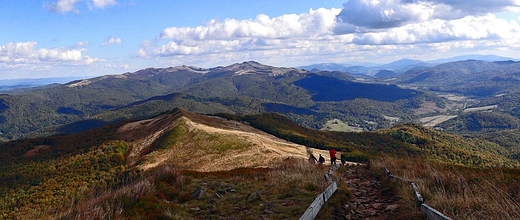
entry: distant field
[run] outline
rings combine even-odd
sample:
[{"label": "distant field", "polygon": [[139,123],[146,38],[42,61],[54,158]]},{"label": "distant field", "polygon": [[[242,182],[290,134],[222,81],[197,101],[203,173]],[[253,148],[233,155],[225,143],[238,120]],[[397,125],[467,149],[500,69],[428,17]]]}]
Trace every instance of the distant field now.
[{"label": "distant field", "polygon": [[400,120],[400,118],[399,117],[395,117],[383,115],[383,117],[387,120],[394,122],[396,122]]},{"label": "distant field", "polygon": [[[424,117],[420,119],[419,120],[423,126],[428,127],[433,127],[441,123],[453,118],[457,117],[457,115],[435,115],[437,116]],[[495,108],[499,106],[497,105],[491,105],[489,106],[480,107],[472,108],[468,108],[463,110],[464,113],[467,113],[481,111],[486,111],[494,109]]]},{"label": "distant field", "polygon": [[344,122],[338,119],[328,120],[327,122],[324,129],[327,130],[335,131],[354,132],[362,132],[363,130],[362,128],[351,126]]},{"label": "distant field", "polygon": [[426,127],[432,127],[436,126],[436,125],[453,118],[458,117],[455,115],[436,115],[438,116],[425,117],[418,120]]},{"label": "distant field", "polygon": [[465,113],[480,111],[484,111],[491,110],[499,106],[497,105],[492,105],[488,106],[472,108],[468,108],[463,111]]},{"label": "distant field", "polygon": [[462,101],[466,99],[467,99],[467,97],[454,95],[452,94],[448,94],[446,95],[440,94],[439,97],[443,97],[449,99],[447,100],[456,101]]}]

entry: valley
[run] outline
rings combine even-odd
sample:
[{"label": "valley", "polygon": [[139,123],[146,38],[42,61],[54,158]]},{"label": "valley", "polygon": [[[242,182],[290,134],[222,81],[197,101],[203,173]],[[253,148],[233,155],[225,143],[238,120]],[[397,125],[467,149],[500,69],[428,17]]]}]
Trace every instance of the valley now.
[{"label": "valley", "polygon": [[416,0],[269,1],[67,0],[39,1],[0,1],[0,202],[0,220],[222,220],[268,220],[285,219],[320,220],[341,219],[452,220],[520,220],[520,52],[520,0]]},{"label": "valley", "polygon": [[[328,186],[322,175],[328,168],[328,147],[335,146],[348,160],[362,165],[341,167],[337,172],[338,177],[369,169],[371,174],[356,184],[377,183],[380,198],[389,198],[400,195],[399,188],[384,181],[377,175],[384,175],[380,165],[385,164],[397,172],[401,163],[411,169],[414,159],[437,166],[452,164],[476,171],[489,167],[516,170],[520,162],[507,158],[507,151],[489,143],[469,140],[412,125],[404,125],[374,133],[369,132],[339,133],[307,129],[278,115],[266,114],[244,116],[230,115],[219,117],[198,114],[182,109],[176,109],[148,119],[119,123],[72,135],[20,140],[1,145],[0,153],[2,157],[0,191],[4,196],[0,203],[4,218],[43,216],[54,219],[110,216],[120,218],[162,216],[170,218],[198,218],[202,216],[233,216],[238,219],[248,216],[260,216],[285,219],[288,215],[301,215],[319,191]],[[406,200],[397,199],[370,201],[380,208],[364,209],[357,203],[367,204],[360,198],[353,199],[351,193],[363,195],[348,187],[349,181],[344,181],[319,218],[326,219],[336,216],[352,216],[351,210],[374,216],[399,216],[407,218],[420,216]],[[323,154],[327,159],[327,165],[310,164],[307,160],[310,150],[315,155]],[[261,198],[247,202],[246,198],[255,193],[259,193]],[[440,210],[451,216],[459,215],[444,208]],[[364,185],[365,190],[376,190],[376,185]],[[444,207],[445,203],[433,199],[429,202],[438,202],[437,207]],[[358,208],[343,209],[347,204]],[[198,190],[204,190],[203,194],[192,194]],[[398,162],[408,157],[407,163]],[[13,192],[12,187],[23,190]],[[383,201],[385,208],[380,207]]]},{"label": "valley", "polygon": [[[395,64],[386,66],[386,72],[364,76],[347,72],[314,70],[269,66],[252,61],[211,68],[188,67],[150,68],[128,73],[98,77],[0,95],[0,170],[1,218],[79,219],[88,216],[92,218],[135,218],[198,219],[203,217],[240,219],[255,216],[261,218],[288,218],[301,215],[312,201],[328,184],[322,177],[328,168],[328,149],[335,148],[348,162],[338,170],[337,176],[361,176],[358,182],[342,181],[336,194],[320,214],[319,219],[361,216],[394,216],[398,219],[420,218],[422,214],[415,208],[407,186],[385,181],[382,167],[387,166],[400,175],[418,182],[429,204],[455,219],[484,219],[498,216],[515,219],[520,211],[517,201],[520,159],[520,92],[503,81],[515,81],[517,62],[496,62],[464,60],[441,64],[407,67]],[[323,155],[327,161],[323,166],[307,162],[311,151],[315,156]],[[374,189],[378,197],[365,206],[366,191]],[[478,201],[492,202],[513,212],[493,206],[478,207]],[[477,195],[479,190],[487,192],[488,197]],[[261,195],[253,201],[246,200],[252,195]],[[354,190],[354,185],[366,187],[361,191]],[[484,181],[490,186],[475,184]]]}]

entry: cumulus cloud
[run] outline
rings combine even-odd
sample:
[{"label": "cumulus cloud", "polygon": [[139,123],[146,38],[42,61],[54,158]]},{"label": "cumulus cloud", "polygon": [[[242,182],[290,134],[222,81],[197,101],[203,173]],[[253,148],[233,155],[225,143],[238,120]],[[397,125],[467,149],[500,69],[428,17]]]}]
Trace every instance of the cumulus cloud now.
[{"label": "cumulus cloud", "polygon": [[103,46],[107,46],[121,44],[123,39],[119,38],[110,37],[106,39],[101,45]]},{"label": "cumulus cloud", "polygon": [[212,20],[205,25],[194,27],[170,27],[163,30],[159,37],[163,39],[184,40],[184,39],[201,40],[224,40],[228,39],[260,37],[261,38],[284,38],[307,37],[325,35],[330,34],[331,26],[335,25],[336,21],[335,17],[338,13],[340,9],[327,9],[322,8],[315,10],[311,9],[309,13],[297,15],[295,14],[288,14],[273,18],[263,14],[259,15],[254,19],[244,20],[226,19],[223,21]]},{"label": "cumulus cloud", "polygon": [[79,12],[75,7],[76,2],[78,2],[78,0],[58,0],[58,1],[48,6],[47,9],[51,11],[62,13],[72,12],[79,13]]},{"label": "cumulus cloud", "polygon": [[94,62],[101,60],[97,58],[91,58],[82,54],[86,49],[77,49],[55,48],[48,48],[36,49],[37,42],[32,41],[30,42],[25,42],[9,43],[0,46],[0,62],[15,64],[34,63],[41,63],[64,62],[84,64],[88,64]]},{"label": "cumulus cloud", "polygon": [[78,47],[89,42],[82,42],[68,47],[46,48],[38,48],[37,42],[33,41],[27,42],[11,42],[0,46],[0,78],[27,78],[40,77],[69,76],[74,73],[83,76],[87,73],[94,72],[107,71],[102,69],[97,69],[102,63],[106,63],[107,60],[86,55],[87,49]]},{"label": "cumulus cloud", "polygon": [[[482,0],[350,0],[344,4],[341,12],[338,16],[339,22],[369,29],[383,29],[397,27],[413,23],[418,23],[435,19],[448,20],[459,19],[468,16],[478,16],[490,13],[504,10],[511,7],[520,7],[518,1],[512,0],[498,0],[494,1]],[[343,33],[348,32],[348,30],[338,29],[337,32]]]},{"label": "cumulus cloud", "polygon": [[140,58],[162,58],[160,60],[182,60],[187,63],[208,62],[222,64],[216,61],[256,60],[282,65],[296,61],[301,63],[332,62],[345,62],[350,59],[355,60],[365,59],[383,61],[381,57],[388,56],[391,61],[404,57],[419,59],[432,51],[442,53],[450,49],[483,51],[485,47],[507,52],[511,48],[520,48],[520,28],[517,21],[507,21],[488,12],[515,6],[511,1],[499,0],[495,6],[485,7],[487,2],[478,2],[471,8],[462,9],[468,1],[463,2],[446,0],[351,0],[345,4],[343,9],[319,9],[300,14],[290,14],[274,17],[261,14],[252,19],[239,20],[233,19],[226,19],[222,21],[212,20],[205,24],[194,27],[167,27],[153,40],[144,41],[137,53]]},{"label": "cumulus cloud", "polygon": [[[516,0],[495,0],[491,1],[487,0],[429,0],[434,4],[443,4],[449,6],[452,10],[456,11],[460,11],[467,15],[480,15],[500,11],[510,7],[520,7],[520,2]],[[405,2],[412,2],[417,0],[405,0]]]},{"label": "cumulus cloud", "polygon": [[449,21],[437,19],[425,22],[415,24],[411,24],[391,29],[386,31],[374,32],[362,34],[357,34],[352,43],[361,44],[370,44],[374,45],[387,44],[406,44],[433,43],[449,41],[482,40],[494,40],[511,39],[520,34],[520,26],[515,22],[508,22],[502,19],[498,19],[494,15],[490,14],[489,15],[477,17],[473,16],[469,16],[459,19]]},{"label": "cumulus cloud", "polygon": [[[79,14],[81,12],[76,8],[76,4],[79,2],[83,2],[80,0],[57,0],[57,1],[47,6],[47,9],[54,12],[62,13],[66,13],[71,12]],[[112,6],[117,5],[117,1],[115,0],[90,0],[86,2],[90,9],[100,8],[104,8],[108,6]]]},{"label": "cumulus cloud", "polygon": [[150,55],[161,56],[181,55],[211,53],[217,53],[223,51],[258,50],[275,49],[281,46],[282,42],[296,46],[301,43],[298,39],[318,39],[331,36],[333,28],[336,23],[336,17],[341,9],[327,9],[322,8],[315,10],[310,9],[309,13],[299,14],[289,14],[272,18],[263,14],[259,15],[254,19],[243,20],[227,19],[223,21],[212,20],[206,24],[195,27],[170,27],[163,30],[158,37],[159,40],[169,40],[169,42],[153,49],[149,49],[154,46],[148,42],[137,52],[140,56],[145,57]]}]

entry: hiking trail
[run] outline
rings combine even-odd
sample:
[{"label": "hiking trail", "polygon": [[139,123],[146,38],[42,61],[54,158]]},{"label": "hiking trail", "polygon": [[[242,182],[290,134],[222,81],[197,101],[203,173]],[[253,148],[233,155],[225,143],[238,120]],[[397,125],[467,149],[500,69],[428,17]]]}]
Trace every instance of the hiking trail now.
[{"label": "hiking trail", "polygon": [[373,172],[364,166],[349,166],[345,171],[337,173],[339,180],[345,182],[351,194],[351,199],[343,204],[343,207],[335,209],[334,216],[338,219],[371,219],[375,220],[384,219],[399,219],[398,212],[400,207],[398,199],[393,193],[390,188],[384,185],[381,180],[379,180]]}]

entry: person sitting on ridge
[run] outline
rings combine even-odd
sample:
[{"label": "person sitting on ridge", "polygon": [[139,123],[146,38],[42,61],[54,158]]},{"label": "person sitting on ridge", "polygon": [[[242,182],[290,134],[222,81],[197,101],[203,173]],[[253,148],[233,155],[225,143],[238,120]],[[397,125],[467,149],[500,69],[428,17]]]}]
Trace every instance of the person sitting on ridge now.
[{"label": "person sitting on ridge", "polygon": [[320,165],[324,163],[325,162],[325,158],[320,154],[319,155],[319,163]]},{"label": "person sitting on ridge", "polygon": [[317,159],[311,152],[310,155],[309,159],[308,159],[310,163],[316,164],[317,163]]},{"label": "person sitting on ridge", "polygon": [[343,154],[341,154],[340,158],[342,165],[345,165],[347,161],[347,157]]}]

